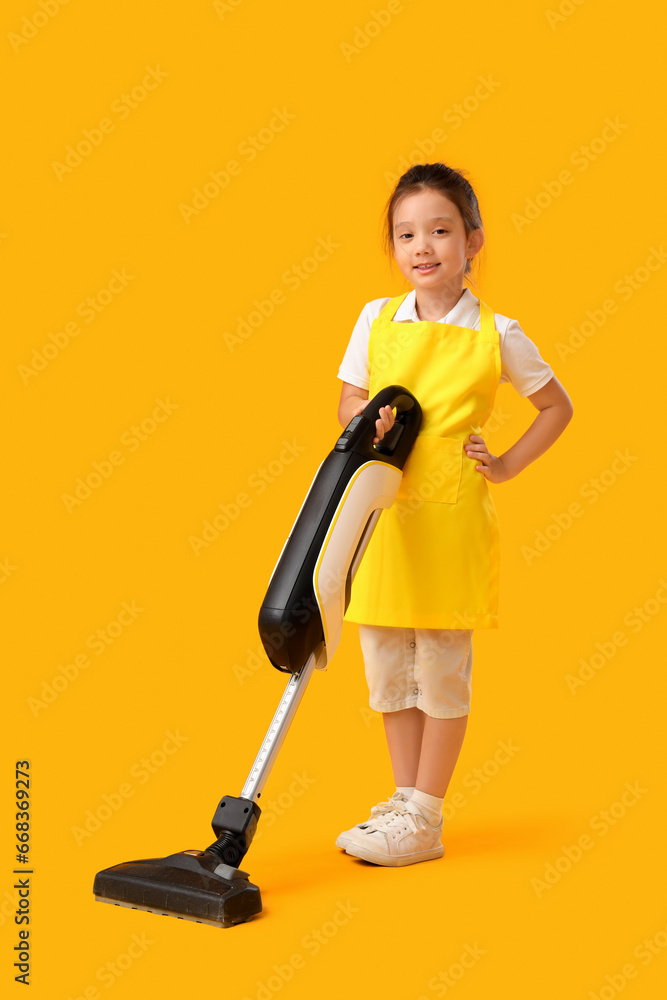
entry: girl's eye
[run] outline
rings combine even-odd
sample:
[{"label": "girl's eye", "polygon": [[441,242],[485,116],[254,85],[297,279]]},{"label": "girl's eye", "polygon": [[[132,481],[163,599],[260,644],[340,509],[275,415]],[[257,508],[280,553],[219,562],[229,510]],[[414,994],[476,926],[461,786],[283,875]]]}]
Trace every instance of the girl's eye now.
[{"label": "girl's eye", "polygon": [[[400,240],[405,237],[410,238],[414,235],[408,232],[403,232],[405,233],[400,234],[398,238]],[[435,230],[436,233],[446,233],[449,231],[442,227]]]}]

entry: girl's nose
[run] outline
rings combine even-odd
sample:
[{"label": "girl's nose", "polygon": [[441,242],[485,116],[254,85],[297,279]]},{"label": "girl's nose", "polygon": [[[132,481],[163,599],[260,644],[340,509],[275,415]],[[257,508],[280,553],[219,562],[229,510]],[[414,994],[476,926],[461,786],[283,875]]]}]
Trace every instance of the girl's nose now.
[{"label": "girl's nose", "polygon": [[417,255],[431,256],[432,247],[427,237],[416,237],[413,246],[413,252]]}]

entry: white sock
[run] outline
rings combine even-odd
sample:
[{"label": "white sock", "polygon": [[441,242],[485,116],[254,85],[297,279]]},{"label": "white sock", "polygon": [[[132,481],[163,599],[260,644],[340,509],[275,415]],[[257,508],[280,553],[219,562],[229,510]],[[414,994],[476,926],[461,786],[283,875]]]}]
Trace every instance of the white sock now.
[{"label": "white sock", "polygon": [[401,792],[405,795],[406,798],[410,798],[415,789],[414,786],[396,786],[396,791]]},{"label": "white sock", "polygon": [[437,826],[440,821],[444,799],[429,794],[415,788],[411,796],[411,802],[417,804],[421,807],[420,811],[432,826]]}]

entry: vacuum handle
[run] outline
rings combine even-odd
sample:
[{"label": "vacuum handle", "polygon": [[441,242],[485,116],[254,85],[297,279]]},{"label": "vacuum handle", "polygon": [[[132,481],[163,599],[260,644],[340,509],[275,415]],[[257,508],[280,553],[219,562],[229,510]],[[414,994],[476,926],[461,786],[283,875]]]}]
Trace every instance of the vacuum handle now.
[{"label": "vacuum handle", "polygon": [[[418,433],[422,418],[421,406],[414,395],[404,386],[394,384],[383,388],[367,403],[362,413],[352,418],[335,446],[334,451],[353,451],[367,460],[380,459],[402,469]],[[396,417],[392,427],[377,445],[373,446],[373,440],[376,435],[375,423],[379,416],[379,410],[386,405],[396,409]]]}]

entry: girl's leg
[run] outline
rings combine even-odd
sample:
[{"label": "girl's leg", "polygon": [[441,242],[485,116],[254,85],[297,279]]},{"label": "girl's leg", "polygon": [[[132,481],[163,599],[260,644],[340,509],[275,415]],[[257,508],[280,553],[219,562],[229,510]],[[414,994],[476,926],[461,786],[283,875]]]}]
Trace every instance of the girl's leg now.
[{"label": "girl's leg", "polygon": [[438,719],[427,715],[418,708],[411,708],[382,714],[394,778],[396,786],[412,786],[431,795],[443,798],[452,776],[462,745],[467,726],[468,716],[445,719]]},{"label": "girl's leg", "polygon": [[421,713],[424,718],[420,757],[414,783],[416,789],[439,798],[444,798],[458,758],[466,730],[468,715],[446,719],[435,718]]},{"label": "girl's leg", "polygon": [[463,713],[445,719],[425,714],[425,718],[419,765],[415,786],[417,790],[439,798],[444,797],[456,765],[466,731],[471,696],[472,650],[472,629],[418,630],[415,635],[418,646],[417,682],[423,693],[425,702],[437,709]]},{"label": "girl's leg", "polygon": [[[394,779],[397,786],[409,786],[443,799],[457,762],[467,726],[467,715],[441,719],[430,716],[414,707],[382,714]],[[421,630],[416,640],[424,647],[420,651],[425,664],[438,662],[452,645],[452,654],[444,658],[449,670],[435,679],[432,675],[428,682],[432,692],[429,700],[442,707],[469,706],[472,659],[472,630]],[[414,655],[409,652],[414,647],[415,630],[359,626],[364,650],[369,688],[378,671],[377,664],[394,664],[394,674],[386,671],[382,674],[382,686],[378,687],[377,700],[386,702],[405,695],[406,678],[410,689],[429,676],[421,666],[415,678]],[[404,659],[396,655],[405,649],[409,668],[406,673]],[[461,666],[462,658],[466,660],[465,671]],[[389,694],[393,685],[397,692]]]},{"label": "girl's leg", "polygon": [[394,780],[397,786],[415,786],[419,764],[426,715],[419,709],[415,707],[396,711],[383,713],[384,728],[391,761]]}]

